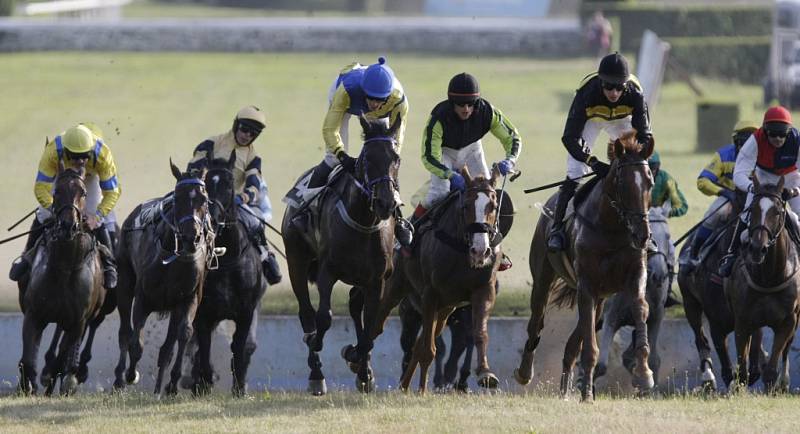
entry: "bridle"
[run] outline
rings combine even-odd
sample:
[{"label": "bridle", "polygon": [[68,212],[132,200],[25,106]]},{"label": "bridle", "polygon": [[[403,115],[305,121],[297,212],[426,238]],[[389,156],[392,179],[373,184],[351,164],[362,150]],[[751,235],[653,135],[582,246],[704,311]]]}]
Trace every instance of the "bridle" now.
[{"label": "bridle", "polygon": [[786,213],[786,201],[784,201],[780,194],[770,192],[762,191],[754,194],[748,211],[752,219],[752,210],[756,203],[758,198],[765,197],[772,199],[776,203],[781,205],[776,207],[780,210],[778,223],[774,231],[763,223],[757,225],[753,227],[749,228],[750,238],[753,239],[753,234],[760,230],[767,233],[767,241],[766,248],[770,248],[776,243],[779,236],[785,225]]},{"label": "bridle", "polygon": [[[232,171],[227,168],[214,168],[208,170],[205,176],[206,180],[214,181],[207,186],[207,190],[209,193],[209,206],[219,211],[220,214],[224,216],[223,220],[212,219],[216,233],[228,227],[236,224],[235,192],[233,188],[233,182],[234,176]],[[212,199],[212,195],[209,191],[213,188],[216,193],[219,183],[216,177],[221,175],[231,184],[230,193],[227,197],[223,198]]]},{"label": "bridle", "polygon": [[615,210],[619,218],[624,224],[627,230],[631,236],[635,235],[636,229],[633,222],[641,222],[648,223],[648,213],[644,211],[632,210],[626,207],[622,202],[621,195],[624,187],[622,181],[621,172],[624,167],[641,166],[649,166],[648,162],[644,160],[625,162],[618,161],[617,164],[612,167],[614,180],[614,194],[616,198],[607,192],[605,193],[609,201],[610,206]]},{"label": "bridle", "polygon": [[361,173],[361,179],[355,178],[355,183],[358,188],[369,200],[369,209],[374,212],[374,205],[376,198],[376,185],[383,183],[388,183],[391,191],[399,191],[399,184],[390,173],[374,179],[370,179],[368,174],[369,162],[365,157],[366,153],[367,145],[372,142],[391,142],[393,158],[392,164],[399,164],[400,158],[395,149],[397,143],[396,139],[390,136],[380,136],[367,139],[363,142],[362,149],[356,162],[355,171],[357,174]]},{"label": "bridle", "polygon": [[[477,194],[484,193],[487,197],[491,197],[491,193],[496,192],[490,187],[480,187],[474,186],[466,189],[461,196],[461,216],[460,218],[461,224],[464,228],[464,241],[467,246],[471,245],[471,236],[478,233],[486,233],[489,238],[490,245],[494,246],[499,234],[498,227],[487,222],[478,223],[474,222],[464,226],[463,222],[465,218],[464,216],[467,209],[467,202],[465,199],[467,193],[474,192]],[[493,211],[496,215],[499,211],[499,206],[496,199],[492,201],[495,206]]]},{"label": "bridle", "polygon": [[[177,211],[177,207],[173,204],[173,211],[171,219],[163,214],[163,208],[161,208],[162,219],[170,228],[174,233],[175,248],[174,252],[175,257],[181,257],[195,254],[187,252],[186,248],[190,243],[194,248],[195,252],[199,251],[198,247],[205,241],[207,244],[209,235],[213,241],[214,234],[210,227],[210,218],[207,207],[204,203],[203,208],[203,219],[198,217],[193,206],[187,215],[179,216]],[[180,186],[200,186],[200,192],[204,195],[205,184],[202,180],[193,177],[181,180],[176,183],[175,190],[174,200],[177,200],[177,191]],[[194,236],[192,240],[188,240],[180,230],[180,226],[187,221],[193,221],[201,227],[200,231]]]},{"label": "bridle", "polygon": [[[54,214],[57,224],[57,228],[64,230],[66,229],[69,236],[64,239],[73,239],[80,231],[81,223],[86,220],[82,209],[75,204],[74,195],[69,203],[65,203],[54,210]],[[84,180],[81,174],[73,170],[65,170],[59,174],[57,182],[68,182],[72,180],[78,180],[81,191],[81,197],[86,197],[87,191]],[[65,226],[60,218],[64,211],[75,211],[78,217],[74,219],[70,227]],[[66,181],[60,181],[64,177],[69,179]],[[56,237],[60,231],[56,231]]]}]

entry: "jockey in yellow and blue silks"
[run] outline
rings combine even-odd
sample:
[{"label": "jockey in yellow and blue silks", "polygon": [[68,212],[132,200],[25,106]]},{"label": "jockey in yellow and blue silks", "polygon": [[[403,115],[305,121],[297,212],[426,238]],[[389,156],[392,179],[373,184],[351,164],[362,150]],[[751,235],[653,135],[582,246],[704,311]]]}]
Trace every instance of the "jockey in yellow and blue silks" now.
[{"label": "jockey in yellow and blue silks", "polygon": [[264,226],[272,217],[271,205],[268,195],[267,186],[262,177],[261,165],[262,161],[255,150],[254,142],[266,125],[266,115],[256,106],[245,106],[236,113],[231,130],[207,139],[197,146],[187,167],[187,171],[199,171],[208,166],[208,157],[227,159],[235,151],[235,162],[233,173],[236,202],[240,206],[239,219],[247,230],[253,243],[257,246],[261,254],[263,272],[271,286],[280,282],[282,276],[276,258],[269,248],[264,231]]},{"label": "jockey in yellow and blue silks", "polygon": [[[353,63],[342,69],[330,87],[328,96],[329,107],[323,122],[322,133],[325,144],[325,156],[322,162],[315,167],[307,188],[318,188],[324,186],[333,168],[340,164],[350,173],[354,170],[356,159],[348,154],[348,124],[351,116],[363,116],[369,120],[380,120],[394,126],[396,121],[400,123],[395,133],[398,154],[403,144],[409,106],[403,87],[383,57],[379,57],[378,62],[369,66]],[[412,235],[407,221],[400,216],[398,207],[396,218],[398,223],[395,232],[397,240],[404,245],[410,244]],[[302,210],[292,221],[304,232],[308,229],[308,210]]]},{"label": "jockey in yellow and blue silks", "polygon": [[694,268],[700,249],[705,242],[715,229],[728,220],[733,209],[733,204],[736,198],[735,186],[733,181],[733,177],[736,159],[741,148],[750,137],[761,125],[753,121],[743,120],[735,125],[732,135],[732,143],[720,148],[714,155],[711,162],[703,169],[697,179],[697,187],[704,195],[716,197],[703,216],[704,221],[694,234],[690,251],[690,262],[685,265],[688,269]]},{"label": "jockey in yellow and blue silks", "polygon": [[52,208],[53,200],[53,184],[58,172],[59,160],[66,166],[86,170],[85,182],[87,189],[86,207],[83,211],[87,224],[97,239],[107,249],[100,249],[104,267],[104,287],[111,289],[116,287],[116,268],[112,254],[113,248],[112,237],[116,236],[115,229],[116,219],[113,209],[121,194],[116,168],[112,154],[102,137],[102,132],[93,124],[88,123],[75,126],[58,135],[46,145],[40,160],[38,171],[34,186],[34,193],[39,205],[25,249],[25,253],[14,262],[10,274],[11,279],[17,281],[24,276],[30,268],[31,260],[27,253],[31,251],[42,232],[42,227],[53,218]]}]

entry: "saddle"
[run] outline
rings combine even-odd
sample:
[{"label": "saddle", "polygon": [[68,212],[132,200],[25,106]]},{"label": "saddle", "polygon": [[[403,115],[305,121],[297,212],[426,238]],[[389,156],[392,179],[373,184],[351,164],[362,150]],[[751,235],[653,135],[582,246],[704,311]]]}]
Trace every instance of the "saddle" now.
[{"label": "saddle", "polygon": [[124,229],[131,230],[142,230],[150,226],[154,226],[161,222],[163,216],[168,214],[172,210],[173,202],[172,191],[166,195],[164,197],[151,199],[141,204],[138,215],[134,219],[131,226]]},{"label": "saddle", "polygon": [[308,170],[301,175],[290,190],[286,194],[281,201],[288,206],[296,209],[307,208],[312,208],[317,205],[318,199],[323,191],[334,183],[343,169],[342,165],[338,165],[331,170],[327,182],[324,186],[311,188],[308,185],[313,175],[315,167]]}]

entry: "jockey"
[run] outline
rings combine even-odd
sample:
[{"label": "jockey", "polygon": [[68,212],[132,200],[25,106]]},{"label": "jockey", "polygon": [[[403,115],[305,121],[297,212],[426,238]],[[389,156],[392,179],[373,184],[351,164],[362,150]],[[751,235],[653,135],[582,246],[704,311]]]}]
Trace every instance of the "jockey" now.
[{"label": "jockey", "polygon": [[[307,188],[317,188],[326,185],[328,177],[334,167],[340,164],[350,173],[355,169],[356,159],[348,154],[348,125],[351,115],[362,116],[369,120],[379,119],[392,126],[398,119],[400,123],[395,135],[398,154],[403,144],[408,112],[408,102],[401,84],[383,57],[379,57],[378,62],[367,67],[356,62],[345,67],[334,80],[328,95],[329,107],[323,123],[322,133],[327,153],[322,161],[314,170]],[[409,228],[410,224],[400,215],[398,210],[396,217],[395,236],[402,245],[410,245],[413,232]],[[308,225],[308,209],[300,212],[293,220],[305,233]]]},{"label": "jockey", "polygon": [[196,147],[192,158],[188,164],[187,171],[198,171],[208,166],[208,156],[212,154],[216,158],[228,158],[233,150],[236,154],[236,161],[234,169],[234,186],[237,204],[245,205],[238,214],[240,222],[244,225],[261,254],[263,271],[270,285],[278,284],[282,277],[278,263],[274,254],[269,248],[264,231],[264,225],[273,217],[266,184],[262,178],[261,159],[257,154],[253,144],[266,125],[265,113],[255,106],[245,106],[237,112],[230,131],[207,139]]},{"label": "jockey", "polygon": [[[791,115],[787,109],[781,106],[776,106],[768,109],[765,113],[762,125],[747,139],[737,156],[734,171],[733,180],[737,189],[748,192],[744,209],[748,209],[753,197],[750,175],[754,172],[760,181],[766,184],[777,184],[781,176],[785,179],[784,188],[789,191],[800,186],[800,175],[797,170],[800,165],[800,134],[792,125]],[[744,212],[736,225],[733,237],[727,253],[720,261],[719,275],[729,277],[732,271],[742,234],[746,225]],[[800,209],[800,195],[787,200],[790,210],[787,215],[796,227],[800,227],[797,214]]]},{"label": "jockey", "polygon": [[482,139],[489,131],[502,143],[505,153],[505,158],[497,163],[500,174],[505,176],[514,170],[521,148],[521,138],[516,128],[502,112],[480,96],[479,84],[475,77],[464,72],[454,76],[450,81],[448,87],[448,99],[437,104],[432,111],[423,134],[422,147],[422,161],[425,168],[431,173],[430,184],[426,197],[417,206],[414,213],[414,220],[419,219],[436,203],[447,196],[453,190],[465,191],[465,181],[459,171],[465,164],[472,176],[481,175],[488,178],[490,174],[484,156]]},{"label": "jockey", "polygon": [[760,126],[755,122],[744,120],[739,122],[735,125],[732,135],[732,143],[721,148],[715,153],[711,162],[703,169],[697,180],[697,188],[707,196],[716,196],[715,200],[711,203],[703,217],[704,221],[695,233],[691,245],[689,262],[683,266],[691,271],[696,265],[698,255],[701,248],[713,231],[729,218],[736,198],[735,187],[733,181],[734,167],[738,153],[747,140]]},{"label": "jockey", "polygon": [[627,61],[621,54],[615,52],[604,57],[601,61],[597,72],[590,74],[583,79],[576,93],[570,108],[563,135],[562,142],[568,151],[566,180],[560,189],[556,207],[552,231],[548,240],[548,249],[555,252],[563,250],[567,244],[563,221],[567,206],[578,185],[577,178],[588,173],[589,167],[600,176],[605,176],[609,166],[591,155],[595,140],[601,131],[605,131],[613,141],[625,131],[634,128],[637,132],[637,140],[644,145],[652,140],[648,111],[638,79],[630,73]]},{"label": "jockey", "polygon": [[113,255],[113,241],[116,237],[116,217],[113,211],[121,193],[117,177],[116,168],[112,154],[102,137],[102,133],[96,125],[89,123],[83,123],[72,127],[57,136],[47,144],[41,157],[33,192],[39,204],[26,244],[24,253],[14,261],[9,276],[12,281],[19,281],[29,270],[33,259],[34,247],[43,232],[41,229],[55,218],[52,211],[53,197],[52,187],[58,172],[59,159],[63,162],[65,167],[85,170],[85,181],[87,198],[83,212],[87,224],[102,247],[99,249],[104,270],[104,286],[109,289],[115,288],[117,283],[117,274],[115,261]]}]

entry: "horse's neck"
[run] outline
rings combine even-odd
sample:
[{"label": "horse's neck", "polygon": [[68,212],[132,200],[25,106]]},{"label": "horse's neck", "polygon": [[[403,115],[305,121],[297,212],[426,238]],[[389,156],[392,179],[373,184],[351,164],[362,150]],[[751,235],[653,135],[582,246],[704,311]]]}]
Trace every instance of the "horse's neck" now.
[{"label": "horse's neck", "polygon": [[579,205],[578,210],[582,218],[587,220],[599,229],[605,230],[611,232],[619,231],[625,229],[624,224],[620,219],[615,209],[611,206],[610,197],[606,192],[606,183],[611,181],[612,178],[607,177],[598,185],[594,188],[584,202]]},{"label": "horse's neck", "polygon": [[92,239],[88,234],[82,233],[77,235],[71,241],[52,241],[47,244],[47,248],[48,263],[58,269],[69,268],[83,261],[88,252],[92,249],[93,245],[91,241]]},{"label": "horse's neck", "polygon": [[749,270],[755,281],[763,286],[776,285],[782,283],[793,274],[799,265],[798,260],[797,247],[789,237],[787,229],[783,228],[779,234],[775,244],[769,248],[762,264],[748,264]]},{"label": "horse's neck", "polygon": [[449,202],[445,206],[445,208],[440,216],[437,220],[437,228],[452,236],[457,237],[460,235],[463,230],[459,214],[460,208],[460,200],[457,198],[451,198]]},{"label": "horse's neck", "polygon": [[360,189],[356,183],[358,182],[355,177],[346,177],[345,184],[340,199],[344,202],[345,208],[351,219],[364,226],[370,226],[376,223],[377,219],[374,213],[370,208],[369,199],[364,192]]}]

